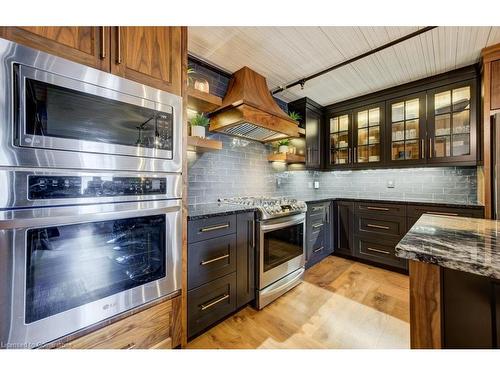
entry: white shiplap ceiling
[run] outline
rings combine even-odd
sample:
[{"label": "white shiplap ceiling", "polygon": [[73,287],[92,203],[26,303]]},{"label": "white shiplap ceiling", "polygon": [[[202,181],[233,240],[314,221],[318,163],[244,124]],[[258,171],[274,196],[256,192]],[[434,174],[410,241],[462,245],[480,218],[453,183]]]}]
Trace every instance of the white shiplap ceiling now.
[{"label": "white shiplap ceiling", "polygon": [[[293,82],[406,35],[415,31],[421,27],[189,27],[188,51],[192,54],[232,73],[246,65],[265,76],[270,89]],[[306,96],[325,105],[469,65],[479,61],[480,49],[500,42],[500,27],[439,27],[307,82],[303,90],[298,85],[277,95],[287,102]]]}]

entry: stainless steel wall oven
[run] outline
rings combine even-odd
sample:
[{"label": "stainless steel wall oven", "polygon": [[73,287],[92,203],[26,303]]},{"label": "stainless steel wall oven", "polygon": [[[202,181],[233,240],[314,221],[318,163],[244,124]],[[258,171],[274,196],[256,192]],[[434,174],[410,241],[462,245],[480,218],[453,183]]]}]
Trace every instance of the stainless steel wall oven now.
[{"label": "stainless steel wall oven", "polygon": [[0,348],[32,348],[57,339],[138,306],[179,291],[181,276],[182,181],[181,170],[182,98],[98,70],[0,39]]}]

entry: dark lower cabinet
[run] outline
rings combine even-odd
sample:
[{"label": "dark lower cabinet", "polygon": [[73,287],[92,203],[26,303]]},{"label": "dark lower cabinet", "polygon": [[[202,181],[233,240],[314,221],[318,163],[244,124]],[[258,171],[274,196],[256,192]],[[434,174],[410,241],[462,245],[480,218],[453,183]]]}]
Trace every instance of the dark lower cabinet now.
[{"label": "dark lower cabinet", "polygon": [[475,217],[479,218],[484,216],[484,208],[479,206],[467,208],[439,205],[397,203],[388,203],[381,201],[360,201],[339,200],[334,202],[335,231],[334,235],[335,241],[334,253],[405,271],[408,267],[408,261],[395,256],[395,248],[397,244],[423,214],[445,215],[452,216]]},{"label": "dark lower cabinet", "polygon": [[236,303],[236,307],[239,308],[253,301],[255,297],[255,256],[256,252],[255,243],[255,223],[254,212],[237,214],[237,244],[236,267],[237,283],[236,287],[237,291]]},{"label": "dark lower cabinet", "polygon": [[238,309],[254,300],[255,296],[255,230],[254,211],[240,214],[212,217],[188,222],[188,292],[187,296],[188,322],[188,337],[191,338]]},{"label": "dark lower cabinet", "polygon": [[306,268],[308,268],[315,264],[333,252],[333,227],[331,217],[332,219],[332,204],[331,200],[326,202],[308,204],[308,208],[306,216]]},{"label": "dark lower cabinet", "polygon": [[354,219],[354,202],[344,201],[337,201],[335,204],[334,214],[335,218],[335,253],[345,255],[351,256],[354,254],[353,247]]},{"label": "dark lower cabinet", "polygon": [[442,268],[442,305],[443,347],[451,349],[499,348],[499,330],[500,308],[499,304],[500,292],[500,286],[497,281],[489,278],[460,271]]},{"label": "dark lower cabinet", "polygon": [[199,333],[207,327],[229,314],[235,311],[237,296],[236,297],[237,282],[236,273],[232,273],[212,281],[192,290],[188,291],[188,335],[191,337]]}]

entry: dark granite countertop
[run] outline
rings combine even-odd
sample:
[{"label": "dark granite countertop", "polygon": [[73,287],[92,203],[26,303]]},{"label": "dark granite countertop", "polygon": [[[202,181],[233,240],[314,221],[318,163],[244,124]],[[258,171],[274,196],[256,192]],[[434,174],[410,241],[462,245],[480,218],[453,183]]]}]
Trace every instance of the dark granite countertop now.
[{"label": "dark granite countertop", "polygon": [[367,198],[337,197],[326,195],[319,195],[295,196],[290,197],[293,198],[305,201],[307,203],[317,203],[332,200],[345,200],[358,202],[377,203],[403,204],[407,203],[408,204],[436,206],[436,207],[441,206],[460,208],[481,208],[485,206],[481,204],[470,204],[447,202],[428,200],[419,200],[407,199],[403,198],[401,199]]},{"label": "dark granite countertop", "polygon": [[479,275],[500,279],[500,221],[483,219],[432,215],[424,214],[396,246],[396,256],[403,258],[434,264],[448,268],[467,272]]},{"label": "dark granite countertop", "polygon": [[188,205],[188,220],[193,220],[202,219],[215,216],[220,216],[238,213],[255,211],[256,209],[254,208],[224,203],[208,203],[202,204]]},{"label": "dark granite countertop", "polygon": [[[405,199],[398,200],[354,198],[346,197],[339,197],[317,194],[319,195],[295,196],[288,196],[288,198],[293,198],[304,201],[307,203],[316,203],[337,200],[346,200],[360,202],[401,204],[407,203],[419,205],[439,206],[443,207],[443,206],[459,208],[480,208],[485,206],[478,204],[465,204],[430,201],[416,201]],[[188,205],[188,220],[192,220],[201,219],[209,217],[226,215],[243,212],[257,211],[253,208],[225,203],[203,203],[201,204]]]}]

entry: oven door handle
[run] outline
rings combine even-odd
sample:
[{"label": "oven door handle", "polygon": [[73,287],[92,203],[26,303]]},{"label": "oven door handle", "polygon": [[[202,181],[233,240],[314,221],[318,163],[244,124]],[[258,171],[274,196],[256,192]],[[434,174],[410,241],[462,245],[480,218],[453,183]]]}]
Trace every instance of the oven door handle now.
[{"label": "oven door handle", "polygon": [[305,215],[301,214],[303,215],[298,215],[290,217],[290,219],[285,221],[281,221],[277,223],[261,223],[260,226],[260,230],[263,232],[267,232],[271,231],[288,227],[293,225],[300,224],[305,222]]},{"label": "oven door handle", "polygon": [[106,204],[94,204],[89,206],[83,205],[68,206],[0,211],[0,230],[13,230],[22,229],[39,226],[52,226],[83,223],[95,221],[103,221],[125,219],[135,217],[139,217],[174,213],[181,211],[181,200],[173,200],[130,202],[125,202]]}]

